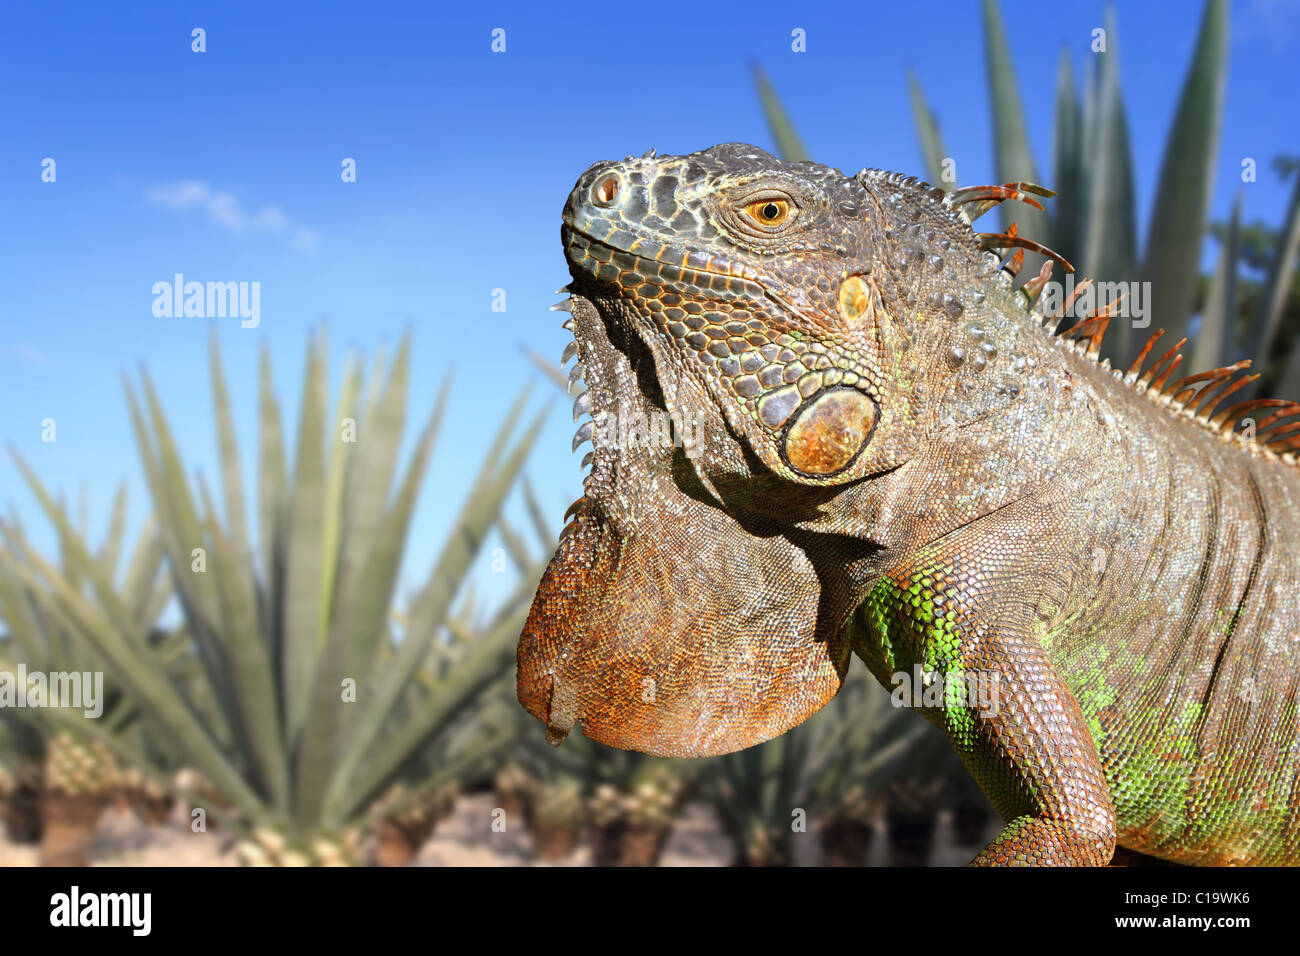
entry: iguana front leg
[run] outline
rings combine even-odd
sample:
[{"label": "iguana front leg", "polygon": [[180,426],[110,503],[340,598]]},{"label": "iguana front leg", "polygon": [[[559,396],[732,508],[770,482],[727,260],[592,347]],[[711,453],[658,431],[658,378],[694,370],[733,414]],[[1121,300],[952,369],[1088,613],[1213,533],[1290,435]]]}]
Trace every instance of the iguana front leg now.
[{"label": "iguana front leg", "polygon": [[878,580],[861,610],[866,625],[857,638],[859,652],[877,678],[898,695],[899,674],[912,681],[916,665],[943,688],[920,700],[906,700],[946,732],[970,772],[1008,824],[999,836],[974,859],[974,865],[1106,865],[1115,846],[1114,812],[1098,753],[1078,704],[1033,637],[1030,625],[1043,578],[1022,573],[1036,536],[1006,528],[1015,522],[996,522],[1004,527],[978,530],[972,525],[929,547]]},{"label": "iguana front leg", "polygon": [[967,650],[971,668],[991,679],[995,706],[982,715],[978,706],[960,715],[943,714],[944,728],[982,789],[1009,823],[992,843],[976,856],[973,865],[1107,865],[1115,847],[1114,809],[1097,750],[1078,704],[1037,645],[1011,631],[975,626]]}]

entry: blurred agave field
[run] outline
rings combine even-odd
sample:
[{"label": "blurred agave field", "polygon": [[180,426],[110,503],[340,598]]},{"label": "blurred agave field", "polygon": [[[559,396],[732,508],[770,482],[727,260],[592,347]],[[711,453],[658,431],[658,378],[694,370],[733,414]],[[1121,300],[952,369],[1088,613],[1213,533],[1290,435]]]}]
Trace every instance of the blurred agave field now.
[{"label": "blurred agave field", "polygon": [[[0,518],[0,672],[103,672],[103,716],[52,708],[0,708],[0,863],[216,863],[254,865],[403,865],[414,862],[788,865],[802,863],[915,865],[964,862],[995,832],[999,823],[937,730],[896,707],[858,666],[832,704],[801,727],[767,744],[708,761],[663,760],[617,751],[575,737],[556,750],[514,700],[514,645],[556,534],[525,477],[530,453],[548,411],[526,390],[502,422],[447,538],[419,588],[399,595],[398,570],[417,499],[436,490],[438,426],[452,409],[449,389],[412,424],[406,419],[413,347],[404,340],[391,355],[348,356],[339,393],[328,394],[329,353],[323,335],[309,342],[297,430],[287,433],[268,355],[261,358],[257,420],[235,422],[214,335],[208,369],[220,470],[213,485],[183,461],[166,403],[145,374],[125,387],[150,516],[134,540],[126,539],[128,497],[120,490],[102,540],[90,540],[90,516],[72,508],[21,459],[17,462],[57,541],[56,553],[40,553],[17,517]],[[983,0],[984,44],[998,179],[1044,182],[1061,193],[1045,213],[1016,210],[1020,233],[1043,241],[1097,280],[1151,282],[1153,327],[1192,337],[1196,370],[1257,358],[1257,393],[1300,397],[1300,161],[1286,156],[1258,173],[1294,179],[1290,203],[1273,222],[1242,223],[1239,200],[1227,222],[1207,221],[1226,77],[1227,2],[1207,0],[1180,97],[1162,121],[1170,130],[1143,241],[1117,56],[1120,25],[1108,14],[1108,50],[1080,81],[1068,54],[1059,65],[1051,167],[1040,170],[1030,149],[1011,51],[995,0]],[[923,76],[908,83],[927,179],[957,189],[938,111],[925,100]],[[780,154],[791,161],[809,157],[796,128],[801,104],[784,105],[760,68],[754,80]],[[485,603],[475,595],[469,572],[490,538],[502,541],[513,581],[506,597]],[[1106,343],[1116,361],[1132,357],[1142,332],[1116,328]],[[1203,276],[1200,262],[1209,237],[1218,243],[1217,268]],[[413,452],[398,468],[407,427],[418,430]],[[537,359],[563,389],[565,372]],[[253,486],[244,484],[244,460],[255,460]],[[515,527],[509,502],[528,520]]]}]

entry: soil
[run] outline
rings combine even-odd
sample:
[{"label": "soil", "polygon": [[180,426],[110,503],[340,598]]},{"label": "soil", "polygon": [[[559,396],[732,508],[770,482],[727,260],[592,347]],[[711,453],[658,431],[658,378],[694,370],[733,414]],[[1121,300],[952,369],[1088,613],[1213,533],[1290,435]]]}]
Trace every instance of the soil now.
[{"label": "soil", "polygon": [[[505,832],[492,831],[493,810],[499,803],[491,793],[463,795],[451,816],[441,822],[413,860],[413,866],[588,866],[593,862],[592,838],[585,833],[565,859],[548,863],[537,859],[532,834],[522,825],[508,823]],[[221,832],[191,833],[184,808],[174,809],[171,820],[162,824],[145,824],[125,808],[113,807],[103,813],[90,848],[90,864],[96,866],[238,866],[231,835]],[[709,805],[697,802],[685,805],[664,845],[660,866],[728,866],[733,851]],[[961,866],[968,862],[979,846],[958,846],[951,813],[941,813],[928,863],[932,866]],[[7,834],[0,833],[0,866],[38,866],[39,846],[10,843]],[[794,864],[820,866],[824,860],[819,832],[815,829],[794,839]],[[867,865],[886,866],[889,842],[883,832],[876,832],[871,841]],[[991,819],[979,845],[996,835],[999,823]]]}]

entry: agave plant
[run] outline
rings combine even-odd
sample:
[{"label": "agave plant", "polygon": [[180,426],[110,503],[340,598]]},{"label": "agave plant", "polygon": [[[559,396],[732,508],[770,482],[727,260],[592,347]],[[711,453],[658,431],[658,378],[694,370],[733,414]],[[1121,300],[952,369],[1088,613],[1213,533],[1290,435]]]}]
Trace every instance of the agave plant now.
[{"label": "agave plant", "polygon": [[570,856],[576,847],[585,821],[585,803],[580,779],[561,773],[557,773],[539,782],[534,795],[531,825],[538,857],[547,862],[558,862]]},{"label": "agave plant", "polygon": [[[1127,115],[1119,80],[1119,32],[1113,8],[1106,11],[1104,47],[1097,48],[1080,98],[1070,55],[1063,52],[1058,70],[1051,185],[1059,194],[1050,211],[1015,210],[1019,233],[1044,240],[1086,275],[1107,283],[1145,282],[1152,291],[1146,317],[1152,329],[1164,329],[1173,340],[1196,333],[1189,367],[1202,370],[1232,363],[1246,355],[1261,363],[1280,353],[1254,388],[1289,398],[1300,393],[1300,346],[1279,339],[1300,237],[1300,178],[1296,184],[1249,327],[1239,336],[1235,251],[1227,241],[1198,322],[1195,313],[1200,283],[1196,281],[1205,237],[1222,116],[1227,69],[1228,3],[1224,0],[1207,0],[1195,47],[1169,130],[1144,242],[1139,253],[1137,202]],[[995,172],[1002,181],[1042,181],[1032,152],[1008,43],[996,0],[982,0],[983,31],[993,122]],[[957,184],[935,112],[929,107],[916,76],[908,76],[909,93],[927,177],[938,186],[952,190]],[[757,84],[778,150],[787,159],[807,158],[805,151],[768,81],[760,75]],[[1128,365],[1146,333],[1129,323],[1113,323],[1104,348],[1116,365]],[[1004,206],[1000,211],[1005,229],[1013,212]],[[1026,276],[1037,272],[1031,256]]]},{"label": "agave plant", "polygon": [[[413,756],[405,767],[401,778],[387,790],[367,813],[376,834],[371,857],[378,866],[401,866],[413,860],[440,820],[450,816],[461,788],[489,778],[519,737],[512,671],[506,668],[476,695],[474,718],[450,727]],[[471,589],[457,612],[447,619],[443,639],[434,643],[415,678],[411,699],[397,717],[437,692],[443,681],[456,672],[457,662],[481,641],[498,644],[513,637],[521,626],[529,592],[543,572],[543,561],[533,558],[519,561],[520,585],[507,600],[482,617]],[[522,545],[503,516],[498,519],[498,530],[516,558],[522,557]],[[395,611],[391,618],[400,632],[410,627],[406,614]],[[533,492],[524,485],[531,502]]]},{"label": "agave plant", "polygon": [[891,844],[896,837],[889,825],[902,807],[935,823],[934,807],[907,807],[906,794],[894,786],[898,781],[916,778],[938,782],[945,792],[957,793],[970,778],[943,733],[896,703],[864,670],[850,675],[841,694],[846,698],[839,718],[846,722],[841,733],[826,736],[836,749],[819,760],[822,769],[808,787],[808,798],[819,823],[822,847],[827,862],[833,865],[863,865],[882,813]]},{"label": "agave plant", "polygon": [[38,730],[29,722],[5,719],[0,721],[0,825],[11,842],[25,844],[39,842],[41,835],[41,809],[40,800],[43,789],[43,766],[44,744]]},{"label": "agave plant", "polygon": [[[58,611],[42,600],[38,578],[43,572],[58,573],[73,592],[89,595],[91,567],[113,592],[120,609],[121,620],[154,655],[156,667],[175,674],[185,669],[186,639],[178,633],[159,628],[159,619],[172,594],[169,580],[162,570],[162,552],[151,522],[147,521],[129,555],[124,557],[126,489],[119,486],[107,534],[97,553],[74,554],[65,549],[58,570],[34,554],[16,520],[0,522],[0,614],[10,638],[0,650],[0,668],[12,674],[20,664],[30,673],[106,672],[105,662]],[[134,702],[108,673],[102,688],[102,715],[87,720],[83,710],[45,706],[5,711],[13,731],[26,743],[24,785],[36,793],[41,812],[41,860],[48,865],[85,865],[93,832],[103,810],[116,798],[137,807],[140,794],[151,785],[137,768],[122,765],[104,741],[112,738],[120,749],[137,756],[143,746],[153,750],[152,766],[166,766],[166,749],[145,734]],[[79,521],[79,541],[88,538],[84,508]],[[33,761],[40,756],[40,773],[34,773]],[[58,506],[65,523],[70,523],[65,510]]]},{"label": "agave plant", "polygon": [[[444,782],[418,769],[418,757],[432,746],[446,769],[472,759],[478,695],[508,669],[521,619],[502,619],[472,642],[452,642],[447,627],[455,600],[518,475],[541,425],[540,416],[516,435],[528,394],[522,394],[502,424],[428,578],[406,605],[406,625],[396,634],[391,613],[409,523],[447,402],[445,385],[399,478],[397,468],[409,372],[409,341],[403,341],[390,365],[379,357],[367,389],[359,360],[348,361],[340,394],[331,410],[326,387],[327,352],[323,334],[309,346],[293,462],[290,467],[267,352],[260,362],[256,542],[249,532],[239,450],[226,384],[214,336],[211,369],[221,480],[221,509],[205,480],[188,481],[174,434],[147,374],[126,395],[164,551],[212,710],[202,715],[192,686],[168,678],[124,615],[121,601],[32,470],[19,464],[66,550],[92,583],[88,596],[26,548],[33,589],[102,657],[149,724],[230,804],[211,811],[249,837],[241,846],[246,863],[356,862],[360,828],[371,821],[376,802],[400,780],[407,780],[410,801]],[[434,675],[423,668],[433,649],[442,645],[446,666]],[[526,581],[510,606],[521,605],[534,582]]]},{"label": "agave plant", "polygon": [[588,817],[593,829],[594,843],[594,860],[597,865],[650,866],[657,864],[681,802],[699,769],[691,762],[659,758],[594,744],[582,749],[582,762],[577,772],[584,785]]},{"label": "agave plant", "polygon": [[758,746],[705,761],[704,785],[734,846],[737,865],[780,866],[794,863],[794,835],[822,829],[824,843],[828,827],[834,840],[841,812],[853,803],[863,810],[858,822],[870,824],[876,791],[911,760],[936,773],[934,758],[943,752],[932,739],[940,735],[918,717],[892,705],[887,694],[860,668],[850,672],[835,699],[810,720],[782,736]]}]

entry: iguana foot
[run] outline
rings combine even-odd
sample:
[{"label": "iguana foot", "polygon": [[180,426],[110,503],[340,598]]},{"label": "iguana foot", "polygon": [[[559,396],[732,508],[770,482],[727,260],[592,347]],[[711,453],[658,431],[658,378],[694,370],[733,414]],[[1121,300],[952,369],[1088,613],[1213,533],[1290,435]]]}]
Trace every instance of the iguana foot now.
[{"label": "iguana foot", "polygon": [[1083,832],[1060,820],[1025,815],[1012,820],[992,842],[972,860],[971,866],[1105,866],[1111,860],[1115,845],[1114,836]]}]

